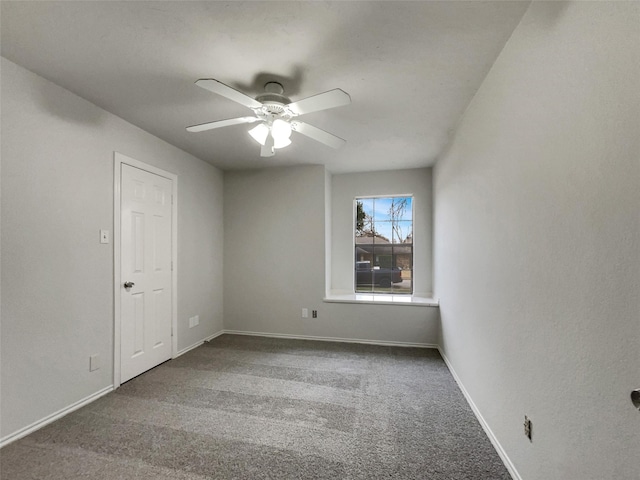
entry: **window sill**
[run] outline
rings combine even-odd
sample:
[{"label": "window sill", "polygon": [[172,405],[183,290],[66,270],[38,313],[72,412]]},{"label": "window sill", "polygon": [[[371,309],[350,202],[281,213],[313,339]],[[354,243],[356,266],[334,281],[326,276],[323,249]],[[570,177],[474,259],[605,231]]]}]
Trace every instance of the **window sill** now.
[{"label": "window sill", "polygon": [[427,297],[408,295],[371,294],[332,294],[327,295],[322,301],[329,303],[367,304],[384,305],[416,306],[425,307],[438,307],[439,303],[438,299]]}]

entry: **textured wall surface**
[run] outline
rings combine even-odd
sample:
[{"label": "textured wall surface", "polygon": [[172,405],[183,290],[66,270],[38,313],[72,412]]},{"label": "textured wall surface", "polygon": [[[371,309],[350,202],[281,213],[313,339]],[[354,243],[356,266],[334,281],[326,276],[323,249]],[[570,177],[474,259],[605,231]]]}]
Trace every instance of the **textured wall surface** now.
[{"label": "textured wall surface", "polygon": [[[226,172],[224,179],[225,212],[224,217],[225,258],[224,304],[226,329],[254,332],[396,342],[436,344],[438,333],[438,308],[324,303],[327,270],[325,265],[327,216],[329,210],[324,202],[332,203],[326,183],[330,179],[322,166],[300,166],[247,171]],[[301,308],[318,309],[318,318],[301,318]],[[424,169],[424,179],[430,178],[428,169]],[[351,216],[352,198],[348,206],[348,215]],[[353,241],[350,236],[347,240],[350,249]],[[333,256],[336,247],[330,249]]]},{"label": "textured wall surface", "polygon": [[[447,156],[439,161],[435,171],[435,293],[441,299],[442,346],[460,379],[523,480],[564,479],[568,480],[637,479],[640,471],[640,416],[629,400],[630,390],[640,387],[640,226],[640,115],[638,89],[640,82],[640,5],[636,2],[533,2],[462,119]],[[533,442],[523,435],[524,414],[533,420]]]},{"label": "textured wall surface", "polygon": [[414,294],[422,296],[431,296],[433,291],[432,254],[432,168],[413,169],[333,175],[331,187],[331,202],[332,254],[331,258],[332,290],[353,293],[353,235],[353,198],[365,196],[413,195],[414,199]]},{"label": "textured wall surface", "polygon": [[[99,244],[99,229],[107,229],[113,234],[113,175],[114,151],[178,174],[178,350],[183,349],[222,329],[222,175],[218,170],[110,114],[94,105],[2,58],[2,267],[1,272],[2,306],[1,382],[2,388],[2,438],[113,384],[113,237],[109,245]],[[102,368],[89,373],[89,355],[100,354]],[[201,322],[197,328],[188,329],[188,318],[199,313]]]},{"label": "textured wall surface", "polygon": [[225,329],[275,333],[302,334],[306,332],[311,319],[301,319],[301,308],[318,309],[324,288],[324,168],[320,166],[294,167],[232,172],[226,172],[224,179],[224,232],[225,252],[224,267]]}]

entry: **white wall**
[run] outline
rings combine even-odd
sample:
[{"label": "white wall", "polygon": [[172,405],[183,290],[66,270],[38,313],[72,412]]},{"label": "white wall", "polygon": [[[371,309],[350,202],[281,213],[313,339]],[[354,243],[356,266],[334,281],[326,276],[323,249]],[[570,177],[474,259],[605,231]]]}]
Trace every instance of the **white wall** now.
[{"label": "white wall", "polygon": [[224,183],[224,237],[225,249],[224,266],[225,328],[232,330],[292,334],[309,334],[313,329],[312,319],[301,319],[301,308],[320,309],[325,282],[324,248],[324,184],[325,172],[323,166],[301,166],[247,171],[225,172]]},{"label": "white wall", "polygon": [[[640,416],[629,400],[630,390],[640,387],[640,141],[640,66],[640,4],[619,2],[533,2],[464,115],[447,155],[439,161],[435,173],[435,286],[441,305],[443,351],[521,477],[527,480],[564,479],[568,480],[637,479],[640,468]],[[524,436],[522,424],[526,413],[533,421],[533,443]]]},{"label": "white wall", "polygon": [[[331,179],[322,166],[301,166],[247,171],[226,172],[224,185],[225,209],[224,235],[225,240],[224,287],[225,329],[238,331],[379,341],[436,344],[438,336],[438,313],[436,308],[394,305],[390,306],[323,303],[326,287],[325,253],[337,250],[335,245],[327,247],[327,227],[335,237],[335,222],[329,222],[326,217],[332,204],[331,189],[326,183]],[[301,318],[301,308],[318,309],[318,318]],[[347,208],[350,219],[352,208],[352,197]],[[352,240],[349,236],[347,248],[351,251]]]},{"label": "white wall", "polygon": [[414,198],[414,294],[421,296],[430,297],[433,291],[432,252],[432,168],[422,168],[418,169],[394,170],[376,172],[333,175],[331,187],[331,227],[332,231],[331,280],[331,291],[353,293],[353,238],[354,233],[353,204],[355,197],[412,194]]},{"label": "white wall", "polygon": [[[178,348],[183,349],[222,329],[222,175],[220,171],[9,61],[2,59],[2,87],[1,280],[2,297],[1,324],[1,349],[2,421],[0,437],[5,437],[112,384],[113,338],[113,242],[105,246],[99,243],[98,229],[113,231],[113,159],[115,151],[177,174],[179,200],[178,223]],[[99,353],[103,365],[100,370],[89,373],[89,357]],[[188,330],[188,317],[200,314],[201,325]]]}]

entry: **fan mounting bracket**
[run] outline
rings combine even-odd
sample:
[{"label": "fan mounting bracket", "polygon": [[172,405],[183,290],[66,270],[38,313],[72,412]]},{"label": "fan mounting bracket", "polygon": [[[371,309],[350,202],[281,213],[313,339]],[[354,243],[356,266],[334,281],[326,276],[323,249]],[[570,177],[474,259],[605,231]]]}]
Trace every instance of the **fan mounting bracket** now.
[{"label": "fan mounting bracket", "polygon": [[264,86],[264,88],[265,92],[270,93],[278,94],[279,95],[283,95],[284,91],[284,88],[282,84],[278,82],[272,81],[271,82],[267,82]]}]

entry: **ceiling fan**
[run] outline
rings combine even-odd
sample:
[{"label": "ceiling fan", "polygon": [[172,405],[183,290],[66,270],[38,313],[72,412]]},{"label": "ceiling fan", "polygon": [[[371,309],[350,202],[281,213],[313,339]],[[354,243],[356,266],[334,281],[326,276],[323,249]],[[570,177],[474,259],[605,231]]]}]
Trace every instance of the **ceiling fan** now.
[{"label": "ceiling fan", "polygon": [[214,79],[199,79],[194,83],[200,87],[225,97],[251,109],[255,115],[215,121],[186,127],[188,132],[199,132],[229,126],[241,124],[260,123],[248,132],[261,146],[261,157],[269,157],[275,155],[275,149],[283,148],[291,144],[290,138],[292,130],[334,148],[338,148],[345,144],[345,140],[312,125],[299,121],[297,117],[309,113],[346,105],[351,103],[350,95],[340,89],[335,89],[294,102],[285,96],[283,86],[277,82],[269,82],[265,84],[265,93],[258,95],[255,99],[225,84]]}]

